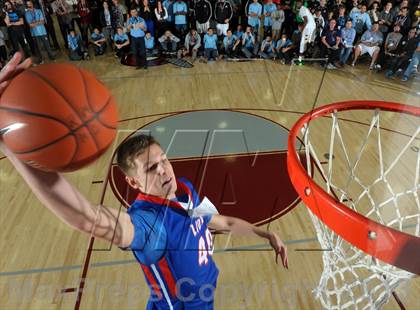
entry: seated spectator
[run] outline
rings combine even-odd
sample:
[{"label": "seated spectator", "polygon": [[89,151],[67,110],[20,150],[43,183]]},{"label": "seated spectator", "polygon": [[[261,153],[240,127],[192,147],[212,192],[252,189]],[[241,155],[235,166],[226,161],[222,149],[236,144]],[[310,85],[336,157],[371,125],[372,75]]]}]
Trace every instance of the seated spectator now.
[{"label": "seated spectator", "polygon": [[155,43],[154,38],[149,31],[147,31],[144,40],[145,40],[146,56],[147,57],[157,56],[158,55],[158,51],[159,50],[155,49]]},{"label": "seated spectator", "polygon": [[256,53],[258,49],[258,45],[256,42],[256,40],[252,30],[252,27],[248,26],[245,33],[243,34],[242,39],[242,52],[245,56],[246,58],[250,58],[255,57]]},{"label": "seated spectator", "polygon": [[353,50],[353,44],[355,39],[356,33],[355,29],[352,26],[352,20],[347,20],[345,28],[341,29],[341,44],[342,48],[340,54],[340,65],[344,65],[347,63],[348,59],[351,54]]},{"label": "seated spectator", "polygon": [[276,49],[277,55],[280,60],[282,64],[290,64],[291,61],[293,57],[294,49],[293,42],[289,39],[287,38],[287,34],[284,33],[281,39],[277,41]]},{"label": "seated spectator", "polygon": [[402,37],[402,35],[400,32],[400,26],[396,24],[394,27],[394,31],[389,33],[388,34],[385,41],[384,46],[380,53],[377,66],[379,69],[383,66],[386,65],[393,56],[398,47],[400,41]]},{"label": "seated spectator", "polygon": [[196,29],[191,29],[185,38],[184,45],[178,52],[178,58],[181,58],[191,54],[193,63],[196,60],[198,51],[201,46],[201,38]]},{"label": "seated spectator", "polygon": [[417,45],[417,47],[412,56],[411,59],[410,63],[404,73],[403,76],[402,81],[404,82],[409,80],[410,75],[416,71],[417,71],[420,60],[420,42],[418,42]]},{"label": "seated spectator", "polygon": [[207,61],[212,60],[210,59],[216,60],[218,56],[217,41],[217,35],[213,33],[213,29],[209,28],[206,35],[204,35],[204,40],[203,38],[204,46],[204,53],[205,61]]},{"label": "seated spectator", "polygon": [[86,50],[83,45],[83,41],[80,34],[76,34],[75,30],[72,28],[69,32],[67,39],[69,48],[69,56],[70,60],[80,60],[85,59],[83,60],[89,59],[89,56]]},{"label": "seated spectator", "polygon": [[339,58],[340,51],[339,47],[341,39],[339,35],[339,31],[335,27],[337,22],[333,19],[329,21],[329,26],[322,31],[321,40],[321,55],[323,58],[328,57],[327,65],[326,65],[328,69],[335,69]]},{"label": "seated spectator", "polygon": [[408,34],[407,33],[411,26],[411,19],[409,15],[409,12],[407,7],[401,7],[401,8],[398,14],[395,19],[394,24],[395,25],[399,25],[401,29],[401,33],[406,34]]},{"label": "seated spectator", "polygon": [[408,33],[409,34],[401,39],[396,51],[395,52],[395,56],[390,60],[389,68],[384,76],[390,78],[396,74],[397,75],[401,74],[407,67],[410,59],[414,52],[420,40],[420,36],[416,36],[416,28],[412,28]]},{"label": "seated spectator", "polygon": [[243,29],[241,25],[238,25],[236,29],[233,33],[238,39],[241,39],[244,33]]},{"label": "seated spectator", "polygon": [[130,50],[130,43],[128,35],[124,32],[122,27],[117,27],[117,32],[114,36],[114,44],[116,52],[115,56],[119,58],[121,58],[128,54]]},{"label": "seated spectator", "polygon": [[379,21],[379,2],[375,1],[371,4],[371,8],[368,12],[369,15],[371,19],[371,23],[378,23]]},{"label": "seated spectator", "polygon": [[168,30],[157,40],[160,42],[162,51],[165,53],[175,54],[177,50],[177,45],[180,40],[179,38],[172,34],[170,30]]},{"label": "seated spectator", "polygon": [[378,23],[372,24],[372,30],[368,30],[363,34],[361,38],[361,42],[356,46],[355,51],[355,56],[351,66],[354,66],[359,56],[364,54],[368,52],[372,59],[369,68],[372,70],[374,67],[380,51],[380,47],[382,43],[383,39],[383,34],[379,31],[379,27]]},{"label": "seated spectator", "polygon": [[234,58],[238,56],[240,40],[235,34],[234,35],[230,29],[229,29],[226,36],[225,36],[223,40],[223,44],[224,54],[229,58]]},{"label": "seated spectator", "polygon": [[259,56],[264,59],[270,59],[268,58],[274,59],[276,56],[275,49],[275,45],[271,37],[272,36],[267,36],[266,39],[265,39],[262,41],[259,53]]},{"label": "seated spectator", "polygon": [[102,55],[105,53],[106,47],[106,40],[105,35],[101,32],[100,32],[98,28],[94,28],[94,30],[92,34],[91,33],[91,38],[90,43],[93,44],[95,52],[95,56]]}]

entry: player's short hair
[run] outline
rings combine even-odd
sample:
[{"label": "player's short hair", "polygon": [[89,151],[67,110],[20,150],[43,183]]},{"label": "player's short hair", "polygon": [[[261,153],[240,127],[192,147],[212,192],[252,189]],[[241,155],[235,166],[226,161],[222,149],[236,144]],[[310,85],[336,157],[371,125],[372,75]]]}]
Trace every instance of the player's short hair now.
[{"label": "player's short hair", "polygon": [[144,134],[137,134],[123,142],[118,148],[117,153],[117,163],[119,167],[126,175],[130,175],[130,173],[136,166],[135,161],[136,157],[143,153],[147,148],[154,144],[160,145],[159,143],[153,136]]}]

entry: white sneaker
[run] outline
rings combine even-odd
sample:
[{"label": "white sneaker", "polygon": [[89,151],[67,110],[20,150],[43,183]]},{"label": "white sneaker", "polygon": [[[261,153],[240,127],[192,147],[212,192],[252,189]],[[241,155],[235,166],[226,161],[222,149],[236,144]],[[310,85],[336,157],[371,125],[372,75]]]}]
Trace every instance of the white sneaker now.
[{"label": "white sneaker", "polygon": [[336,66],[332,65],[334,64],[328,63],[327,68],[328,69],[336,69]]}]

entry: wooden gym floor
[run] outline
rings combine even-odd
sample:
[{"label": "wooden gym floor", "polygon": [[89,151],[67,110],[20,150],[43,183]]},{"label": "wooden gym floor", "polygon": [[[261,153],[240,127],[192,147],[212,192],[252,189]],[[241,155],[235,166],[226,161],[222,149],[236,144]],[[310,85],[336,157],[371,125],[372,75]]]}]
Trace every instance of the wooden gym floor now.
[{"label": "wooden gym floor", "polygon": [[[326,72],[324,78],[322,69],[318,66],[291,67],[268,61],[233,63],[221,62],[206,64],[196,63],[193,69],[183,69],[167,65],[150,68],[146,71],[122,66],[110,55],[74,64],[92,71],[111,89],[119,105],[120,128],[118,142],[134,130],[171,113],[207,109],[232,109],[265,117],[290,129],[301,114],[322,105],[340,101],[363,99],[391,101],[419,106],[420,86],[418,80],[405,83],[385,79],[383,75],[372,72],[364,65]],[[26,186],[7,160],[0,160],[0,195],[2,203],[0,221],[0,309],[73,309],[78,295],[74,289],[79,286],[90,238],[69,228],[43,207]],[[272,252],[264,251],[217,251],[227,244],[229,248],[248,247],[261,248],[261,240],[218,236],[214,257],[220,270],[215,309],[318,309],[322,306],[310,293],[317,286],[322,270],[321,251],[295,251],[302,248],[317,248],[316,235],[305,205],[301,204],[282,217],[270,223],[269,229],[277,232],[288,243],[290,270],[285,270],[275,265]],[[144,309],[149,291],[139,267],[133,260],[132,254],[112,247],[109,251],[92,251],[80,309]],[[94,204],[99,202],[112,149],[91,166],[80,171],[66,175]],[[396,292],[407,309],[420,309],[420,280],[416,277],[400,286]],[[386,114],[381,126],[408,134],[418,123],[418,119]],[[357,144],[358,124],[345,124],[347,131],[355,134],[348,141],[350,147]],[[119,203],[108,187],[105,193],[104,205],[119,207]],[[384,141],[391,141],[396,146],[405,139],[398,134],[384,133]],[[330,122],[317,127],[319,138],[325,131],[324,145],[328,139]],[[346,114],[355,120],[369,122],[368,114]],[[392,297],[384,309],[400,309]],[[109,245],[95,240],[94,249],[108,249]]]}]

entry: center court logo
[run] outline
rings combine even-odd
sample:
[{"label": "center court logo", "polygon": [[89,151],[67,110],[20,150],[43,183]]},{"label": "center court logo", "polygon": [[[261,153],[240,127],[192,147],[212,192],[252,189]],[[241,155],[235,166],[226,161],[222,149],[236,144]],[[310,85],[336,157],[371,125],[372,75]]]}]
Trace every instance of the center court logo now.
[{"label": "center court logo", "polygon": [[[207,110],[182,113],[162,118],[150,123],[136,131],[132,135],[140,132],[153,135],[161,144],[173,166],[176,176],[188,179],[197,190],[200,197],[208,197],[215,206],[220,214],[230,216],[239,217],[257,225],[265,224],[283,215],[292,209],[300,200],[289,180],[286,165],[286,157],[288,130],[280,125],[268,119],[251,114],[233,111]],[[129,187],[123,174],[114,163],[110,176],[110,184],[115,195],[126,208],[134,201],[138,193]]]}]

